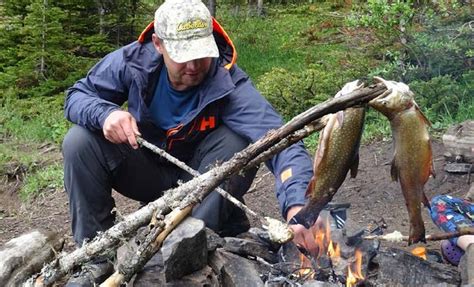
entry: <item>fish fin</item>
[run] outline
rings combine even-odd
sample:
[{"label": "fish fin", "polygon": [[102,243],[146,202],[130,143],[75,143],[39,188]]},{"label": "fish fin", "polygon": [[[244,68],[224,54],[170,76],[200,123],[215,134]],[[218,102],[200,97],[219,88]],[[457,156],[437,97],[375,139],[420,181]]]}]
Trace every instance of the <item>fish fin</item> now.
[{"label": "fish fin", "polygon": [[340,111],[336,113],[336,118],[339,125],[341,128],[343,125],[345,116],[344,111]]},{"label": "fish fin", "polygon": [[332,114],[329,118],[328,116],[327,122],[325,128],[321,131],[317,150],[316,150],[314,162],[313,167],[313,172],[315,173],[322,160],[327,152],[327,149],[329,145],[329,142],[332,130],[333,130],[336,123],[337,119],[335,114]]},{"label": "fish fin", "polygon": [[350,174],[351,178],[355,178],[356,177],[358,172],[359,158],[359,154],[358,151],[354,157],[354,159],[350,168]]},{"label": "fish fin", "polygon": [[422,194],[422,202],[424,206],[431,210],[430,202],[425,193],[423,191]]},{"label": "fish fin", "polygon": [[393,159],[391,165],[391,173],[392,181],[398,181],[399,177],[399,171],[397,166],[395,162],[395,159]]},{"label": "fish fin", "polygon": [[313,176],[308,184],[307,189],[305,195],[307,197],[311,194],[315,184],[316,179],[314,175]]},{"label": "fish fin", "polygon": [[432,126],[431,122],[429,120],[424,114],[421,110],[417,103],[414,101],[413,100],[415,109],[417,112],[418,117],[422,119],[422,121],[430,127]]},{"label": "fish fin", "polygon": [[436,173],[435,171],[433,159],[432,152],[431,140],[429,140],[429,146],[430,162],[430,173],[433,177],[434,178],[436,177]]}]

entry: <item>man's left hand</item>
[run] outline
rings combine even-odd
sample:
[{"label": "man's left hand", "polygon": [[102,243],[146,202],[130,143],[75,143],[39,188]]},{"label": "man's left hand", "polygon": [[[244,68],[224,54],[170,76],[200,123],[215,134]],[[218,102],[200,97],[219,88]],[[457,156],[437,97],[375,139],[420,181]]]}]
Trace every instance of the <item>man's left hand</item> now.
[{"label": "man's left hand", "polygon": [[[315,227],[319,225],[321,222],[320,218],[318,218],[315,224],[310,229],[306,229],[303,225],[299,224],[295,225],[290,225],[290,227],[294,233],[294,237],[293,241],[296,245],[304,248],[313,254],[317,254],[318,250],[318,247],[315,242],[314,235],[315,231]],[[293,206],[288,210],[287,215],[287,222],[289,222],[293,216],[299,212],[304,206]]]}]

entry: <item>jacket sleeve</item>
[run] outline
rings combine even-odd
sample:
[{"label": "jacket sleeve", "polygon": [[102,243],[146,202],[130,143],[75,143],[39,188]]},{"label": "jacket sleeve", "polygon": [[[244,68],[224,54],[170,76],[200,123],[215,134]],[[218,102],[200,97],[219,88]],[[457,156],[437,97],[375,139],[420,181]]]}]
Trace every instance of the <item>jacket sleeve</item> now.
[{"label": "jacket sleeve", "polygon": [[[245,75],[236,84],[236,89],[230,96],[223,113],[223,122],[231,129],[253,142],[257,141],[269,131],[281,127],[283,123],[281,116],[277,113],[271,105],[256,89],[248,77],[241,70],[233,71]],[[276,182],[276,192],[282,214],[285,219],[289,208],[293,206],[305,204],[305,194],[308,183],[312,175],[312,164],[311,159],[301,141],[284,150],[265,163],[275,176]]]},{"label": "jacket sleeve", "polygon": [[122,48],[107,55],[92,68],[88,73],[86,77],[78,81],[70,88],[66,91],[65,110],[65,116],[69,121],[92,130],[101,130],[105,120],[110,113],[119,109],[122,104],[127,100],[128,94],[128,87],[127,83],[130,77],[126,75],[126,67],[124,63]]}]

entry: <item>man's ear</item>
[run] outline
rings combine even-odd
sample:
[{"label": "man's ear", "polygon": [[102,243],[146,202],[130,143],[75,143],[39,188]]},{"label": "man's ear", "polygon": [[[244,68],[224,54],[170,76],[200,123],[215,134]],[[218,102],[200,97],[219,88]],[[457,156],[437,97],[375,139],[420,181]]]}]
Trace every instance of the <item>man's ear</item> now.
[{"label": "man's ear", "polygon": [[154,32],[152,35],[152,41],[156,50],[161,54],[163,54],[163,50],[162,43],[158,37]]}]

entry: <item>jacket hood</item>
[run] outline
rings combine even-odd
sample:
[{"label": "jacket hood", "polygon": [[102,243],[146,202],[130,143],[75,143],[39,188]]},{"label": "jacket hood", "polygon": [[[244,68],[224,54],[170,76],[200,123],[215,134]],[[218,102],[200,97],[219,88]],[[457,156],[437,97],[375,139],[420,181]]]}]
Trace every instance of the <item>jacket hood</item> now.
[{"label": "jacket hood", "polygon": [[[230,69],[236,62],[237,58],[237,53],[234,45],[232,41],[223,28],[217,21],[214,17],[212,20],[213,26],[213,35],[219,50],[219,59],[222,64],[226,69]],[[138,38],[138,42],[142,44],[149,42],[154,32],[154,21],[152,21],[143,31]]]}]

